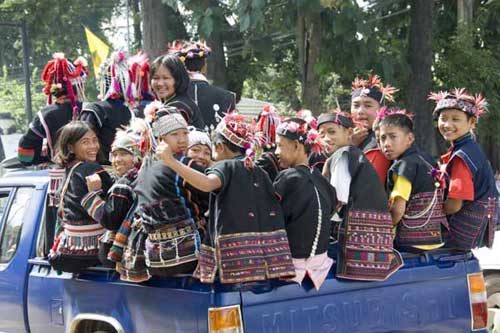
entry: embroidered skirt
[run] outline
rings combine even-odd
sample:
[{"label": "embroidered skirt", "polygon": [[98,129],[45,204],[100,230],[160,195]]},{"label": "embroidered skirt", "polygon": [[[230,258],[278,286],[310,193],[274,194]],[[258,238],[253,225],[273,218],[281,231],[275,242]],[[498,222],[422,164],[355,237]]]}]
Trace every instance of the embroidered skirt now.
[{"label": "embroidered skirt", "polygon": [[446,216],[443,212],[442,194],[438,192],[435,197],[434,192],[427,192],[414,195],[410,200],[406,210],[405,215],[398,225],[397,229],[395,242],[397,246],[433,245],[443,243],[442,230],[442,226],[448,228],[448,222]]},{"label": "embroidered skirt", "polygon": [[183,264],[192,261],[198,260],[201,242],[197,228],[190,218],[189,219],[166,225],[156,230],[148,232],[148,236],[145,245],[146,265],[149,267],[159,268],[164,267],[170,267]]},{"label": "embroidered skirt", "polygon": [[491,248],[493,244],[495,226],[498,220],[498,204],[496,198],[490,198],[487,200],[468,202],[464,202],[462,209],[449,217],[449,226],[450,226],[448,246],[467,251],[474,248],[486,246]]},{"label": "embroidered skirt", "polygon": [[147,234],[144,230],[140,219],[136,219],[131,225],[129,230],[129,234],[127,235],[126,244],[123,250],[121,261],[116,263],[116,269],[120,274],[120,279],[124,281],[135,282],[141,282],[149,280],[151,276],[146,265],[145,252],[145,245]]},{"label": "embroidered skirt", "polygon": [[49,184],[47,194],[48,192],[48,207],[58,207],[60,200],[60,192],[62,183],[65,173],[65,168],[56,168],[54,169],[49,169],[48,174],[49,172]]},{"label": "embroidered skirt", "polygon": [[138,282],[148,280],[152,275],[163,276],[169,276],[181,273],[191,273],[196,266],[200,250],[201,242],[198,229],[198,224],[194,223],[188,211],[178,199],[165,199],[147,206],[143,205],[135,213],[132,225],[128,222],[131,216],[127,216],[115,237],[113,245],[107,257],[114,261],[121,261],[119,267],[122,280]]},{"label": "embroidered skirt", "polygon": [[86,268],[98,264],[98,247],[99,237],[106,231],[101,225],[92,221],[71,221],[63,224],[64,229],[55,240],[54,244],[48,259],[51,266],[57,270],[67,272],[78,272]]},{"label": "embroidered skirt", "polygon": [[389,213],[372,212],[351,210],[348,214],[348,218],[339,230],[338,242],[339,252],[337,258],[337,267],[336,276],[341,278],[357,280],[376,281],[382,281],[386,279],[396,271],[404,264],[399,253],[393,249],[393,242],[394,238],[392,230],[392,220]]},{"label": "embroidered skirt", "polygon": [[116,262],[112,261],[107,258],[110,250],[113,244],[113,243],[116,233],[115,231],[107,230],[106,231],[99,239],[99,245],[98,256],[99,260],[104,267],[115,268],[115,266]]},{"label": "embroidered skirt", "polygon": [[237,283],[262,280],[274,278],[289,278],[295,276],[295,271],[285,230],[278,230],[270,232],[256,232],[221,235],[217,238],[215,248],[202,244],[198,265],[194,273],[194,277],[199,279],[204,283],[213,283],[218,270],[221,283]]},{"label": "embroidered skirt", "polygon": [[99,224],[92,221],[82,221],[78,222],[70,222],[64,223],[64,228],[63,232],[60,236],[57,251],[63,254],[70,255],[82,255],[97,256],[98,252],[99,237],[107,231]]}]

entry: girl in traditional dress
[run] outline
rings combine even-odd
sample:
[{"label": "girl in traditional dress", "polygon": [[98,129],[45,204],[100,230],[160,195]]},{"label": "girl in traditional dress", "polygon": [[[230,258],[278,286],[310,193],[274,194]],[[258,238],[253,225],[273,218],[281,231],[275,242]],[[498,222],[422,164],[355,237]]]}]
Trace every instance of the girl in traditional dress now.
[{"label": "girl in traditional dress", "polygon": [[[204,194],[189,186],[177,172],[167,166],[160,160],[144,161],[138,176],[134,192],[137,197],[137,207],[134,212],[127,217],[116,236],[112,250],[116,255],[113,260],[121,260],[119,267],[122,280],[138,282],[147,280],[152,276],[170,276],[183,273],[191,273],[196,266],[200,250],[201,240],[199,229],[205,224],[203,210],[200,206],[200,199]],[[152,130],[155,140],[168,143],[174,152],[176,160],[187,167],[204,172],[204,168],[198,165],[185,155],[188,145],[188,134],[187,123],[183,117],[175,108],[162,106],[151,114],[148,110],[157,104],[150,104],[145,112],[148,117],[152,119]],[[124,246],[123,254],[120,259],[121,253],[116,249]]]},{"label": "girl in traditional dress", "polygon": [[[114,142],[111,147],[111,161],[113,168],[115,182],[106,195],[105,205],[100,207],[103,211],[102,218],[99,222],[107,229],[106,233],[100,238],[99,255],[99,259],[104,266],[115,267],[115,261],[108,260],[108,255],[115,238],[116,233],[124,221],[134,203],[136,197],[133,191],[135,186],[138,173],[145,151],[144,147],[146,136],[145,134],[146,128],[145,122],[141,119],[135,119],[129,128],[117,131]],[[97,195],[102,191],[100,179],[96,174],[87,178],[87,185],[90,191],[95,191]]]},{"label": "girl in traditional dress", "polygon": [[444,139],[450,143],[450,147],[447,153],[441,157],[443,174],[446,184],[444,211],[448,216],[450,231],[449,239],[446,245],[464,250],[485,246],[491,247],[493,243],[494,229],[498,219],[497,207],[498,201],[498,192],[495,185],[494,175],[490,164],[482,150],[475,140],[472,131],[475,127],[478,120],[487,110],[487,101],[480,95],[473,96],[463,88],[447,92],[432,93],[429,97],[437,102],[433,115],[438,119],[438,128]]},{"label": "girl in traditional dress", "polygon": [[[112,183],[111,177],[105,171],[96,161],[97,154],[99,149],[99,143],[96,135],[88,123],[80,121],[72,121],[61,129],[57,147],[56,159],[61,167],[65,167],[65,176],[61,190],[58,214],[58,227],[56,231],[57,236],[49,257],[49,261],[53,267],[61,271],[76,272],[98,263],[98,239],[106,231],[99,223],[102,217],[102,207],[105,202],[102,194],[107,192]],[[102,193],[89,192],[87,185],[87,177],[98,174],[101,183]]]}]

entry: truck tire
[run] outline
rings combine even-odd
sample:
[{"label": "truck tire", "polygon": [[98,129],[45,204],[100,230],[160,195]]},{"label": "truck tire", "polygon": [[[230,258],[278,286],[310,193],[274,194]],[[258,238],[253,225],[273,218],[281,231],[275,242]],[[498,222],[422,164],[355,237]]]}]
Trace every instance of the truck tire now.
[{"label": "truck tire", "polygon": [[488,331],[491,333],[500,333],[500,309],[494,308],[492,308],[488,310]]},{"label": "truck tire", "polygon": [[488,303],[488,331],[491,333],[500,333],[500,274],[496,273],[492,273],[484,272],[485,276],[485,283],[487,291]]},{"label": "truck tire", "polygon": [[500,308],[500,274],[496,273],[489,273],[491,274],[486,273],[485,276],[485,283],[487,291],[488,301],[488,307],[491,308]]}]

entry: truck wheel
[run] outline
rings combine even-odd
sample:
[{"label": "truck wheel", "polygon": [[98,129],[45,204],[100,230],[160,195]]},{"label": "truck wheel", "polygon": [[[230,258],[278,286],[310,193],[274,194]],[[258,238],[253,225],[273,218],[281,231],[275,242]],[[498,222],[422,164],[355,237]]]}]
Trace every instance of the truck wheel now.
[{"label": "truck wheel", "polygon": [[485,277],[485,283],[487,291],[488,301],[488,308],[499,308],[500,310],[500,274],[486,274]]},{"label": "truck wheel", "polygon": [[489,274],[485,273],[485,283],[487,291],[488,303],[488,329],[490,333],[500,333],[500,274]]},{"label": "truck wheel", "polygon": [[491,333],[500,333],[500,309],[494,308],[490,308],[488,311],[488,331]]}]

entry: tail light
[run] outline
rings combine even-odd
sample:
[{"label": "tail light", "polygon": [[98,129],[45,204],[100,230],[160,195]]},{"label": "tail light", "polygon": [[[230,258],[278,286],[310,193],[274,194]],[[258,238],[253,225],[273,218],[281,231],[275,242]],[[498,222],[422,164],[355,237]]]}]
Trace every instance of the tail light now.
[{"label": "tail light", "polygon": [[216,308],[208,308],[208,319],[209,333],[243,333],[243,328],[241,312],[239,305],[235,305],[231,306]]},{"label": "tail light", "polygon": [[487,303],[487,296],[485,284],[482,272],[473,274],[469,274],[468,277],[469,295],[471,311],[472,321],[472,330],[486,329],[487,325],[488,310]]}]

